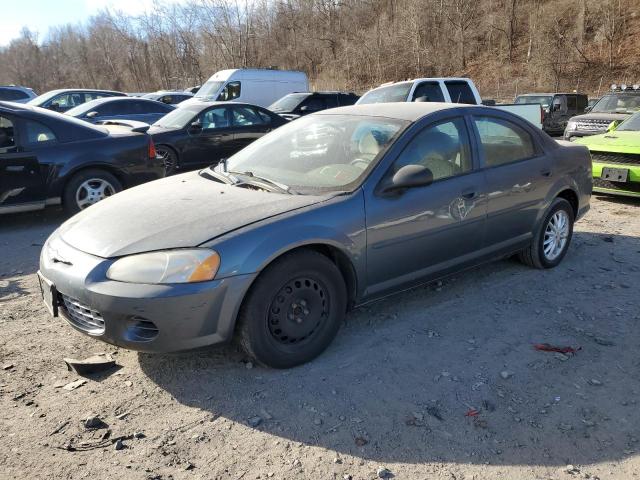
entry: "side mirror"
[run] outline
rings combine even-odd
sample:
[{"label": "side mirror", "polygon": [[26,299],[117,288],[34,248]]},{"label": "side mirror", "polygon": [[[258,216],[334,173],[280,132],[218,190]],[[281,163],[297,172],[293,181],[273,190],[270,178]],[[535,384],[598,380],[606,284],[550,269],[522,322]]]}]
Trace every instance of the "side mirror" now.
[{"label": "side mirror", "polygon": [[202,124],[198,121],[195,121],[190,124],[189,129],[188,128],[189,133],[201,133],[203,129],[203,128]]},{"label": "side mirror", "polygon": [[620,121],[614,120],[608,126],[606,131],[609,133],[615,131],[619,125],[620,123]]},{"label": "side mirror", "polygon": [[584,113],[587,113],[591,111],[593,107],[591,106],[587,106],[586,108],[585,106]]},{"label": "side mirror", "polygon": [[384,187],[382,192],[397,192],[405,189],[418,187],[429,186],[433,181],[433,174],[431,170],[426,167],[419,165],[411,164],[403,167],[398,170]]},{"label": "side mirror", "polygon": [[84,116],[87,118],[93,118],[97,116],[98,114],[98,112],[96,111],[90,111]]},{"label": "side mirror", "polygon": [[558,111],[560,110],[561,106],[560,104],[553,104],[552,106],[552,110],[553,112]]}]

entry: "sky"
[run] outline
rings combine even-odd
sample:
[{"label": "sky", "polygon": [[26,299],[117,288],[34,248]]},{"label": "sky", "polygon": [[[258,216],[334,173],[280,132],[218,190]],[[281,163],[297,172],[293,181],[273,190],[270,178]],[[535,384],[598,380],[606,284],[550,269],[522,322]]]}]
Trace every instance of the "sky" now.
[{"label": "sky", "polygon": [[0,0],[0,9],[3,13],[0,17],[0,46],[6,46],[13,38],[17,38],[25,25],[32,31],[38,31],[40,40],[45,35],[48,28],[52,26],[64,25],[70,23],[74,24],[83,22],[90,16],[105,8],[122,11],[127,14],[136,15],[152,9],[155,0]]}]

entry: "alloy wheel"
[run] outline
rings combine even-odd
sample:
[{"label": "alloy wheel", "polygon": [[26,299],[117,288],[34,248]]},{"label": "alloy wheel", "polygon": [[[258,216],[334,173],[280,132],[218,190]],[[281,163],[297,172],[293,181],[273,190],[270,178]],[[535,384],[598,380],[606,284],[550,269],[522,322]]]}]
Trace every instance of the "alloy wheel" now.
[{"label": "alloy wheel", "polygon": [[83,182],[78,188],[75,196],[77,204],[80,210],[83,210],[99,201],[116,193],[116,190],[112,184],[105,179],[97,178],[92,178]]},{"label": "alloy wheel", "polygon": [[543,250],[545,258],[549,261],[553,261],[560,256],[566,246],[570,230],[569,225],[570,223],[568,214],[563,210],[557,210],[551,217],[548,222],[544,233]]}]

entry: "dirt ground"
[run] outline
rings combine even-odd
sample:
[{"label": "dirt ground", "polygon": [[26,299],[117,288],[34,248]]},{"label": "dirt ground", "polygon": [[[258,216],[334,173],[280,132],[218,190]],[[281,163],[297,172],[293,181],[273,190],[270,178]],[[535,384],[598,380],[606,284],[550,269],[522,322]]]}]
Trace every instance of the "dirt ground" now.
[{"label": "dirt ground", "polygon": [[[0,479],[107,479],[372,479],[387,475],[400,479],[638,479],[640,473],[640,201],[593,197],[591,212],[577,226],[571,249],[561,266],[551,271],[535,271],[510,260],[494,263],[359,309],[350,314],[330,349],[310,364],[284,372],[252,366],[234,346],[176,355],[137,354],[94,341],[72,330],[62,319],[50,319],[41,303],[35,274],[41,244],[65,218],[58,211],[0,217]],[[97,352],[111,353],[119,366],[70,391],[62,387],[83,377],[67,371],[62,357],[81,358]],[[532,345],[543,342],[580,349],[575,355],[538,351]],[[97,414],[109,428],[86,429],[82,420]]]}]

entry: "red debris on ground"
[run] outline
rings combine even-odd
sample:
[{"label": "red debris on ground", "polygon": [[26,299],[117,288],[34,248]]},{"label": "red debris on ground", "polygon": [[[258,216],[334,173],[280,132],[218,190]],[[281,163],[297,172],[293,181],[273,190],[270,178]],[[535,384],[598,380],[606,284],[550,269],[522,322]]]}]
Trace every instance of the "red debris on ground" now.
[{"label": "red debris on ground", "polygon": [[480,412],[478,410],[474,409],[469,409],[465,414],[466,417],[473,417],[478,416]]},{"label": "red debris on ground", "polygon": [[540,344],[534,344],[533,348],[539,351],[552,352],[556,352],[566,354],[573,354],[577,353],[577,351],[581,350],[581,347],[574,348],[569,346],[556,346],[546,343]]}]

